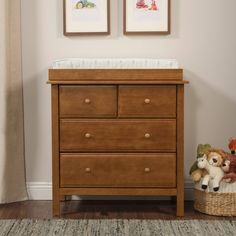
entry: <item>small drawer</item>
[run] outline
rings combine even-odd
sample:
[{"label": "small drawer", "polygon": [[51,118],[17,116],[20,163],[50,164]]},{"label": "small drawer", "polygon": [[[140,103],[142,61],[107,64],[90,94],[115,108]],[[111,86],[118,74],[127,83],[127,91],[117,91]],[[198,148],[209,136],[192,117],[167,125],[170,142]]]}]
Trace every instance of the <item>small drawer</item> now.
[{"label": "small drawer", "polygon": [[61,154],[60,159],[60,183],[61,187],[164,187],[172,188],[176,187],[176,154]]},{"label": "small drawer", "polygon": [[162,117],[169,118],[176,117],[176,86],[162,86],[157,85],[153,86],[119,86],[119,94],[118,113],[119,117]]},{"label": "small drawer", "polygon": [[117,90],[116,86],[60,86],[60,117],[116,117],[117,113]]},{"label": "small drawer", "polygon": [[62,119],[60,122],[60,150],[63,152],[137,152],[141,151],[146,152],[176,152],[176,120],[172,119],[147,120],[129,120],[125,119],[109,120],[111,119],[92,120]]}]

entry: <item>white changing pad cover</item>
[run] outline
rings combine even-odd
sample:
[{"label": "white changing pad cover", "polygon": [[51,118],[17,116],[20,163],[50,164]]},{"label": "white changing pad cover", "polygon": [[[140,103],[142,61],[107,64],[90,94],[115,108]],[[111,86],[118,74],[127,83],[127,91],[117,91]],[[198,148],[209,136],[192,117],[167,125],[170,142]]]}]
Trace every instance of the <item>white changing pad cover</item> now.
[{"label": "white changing pad cover", "polygon": [[[216,192],[219,193],[236,193],[236,182],[232,183],[226,183],[225,181],[221,181],[220,183],[220,187],[218,191]],[[202,183],[202,180],[198,181],[200,182],[195,183],[195,189],[202,191],[209,192],[214,192],[212,184],[212,181],[209,182],[209,185],[207,189],[205,190],[204,191],[201,187]]]},{"label": "white changing pad cover", "polygon": [[54,61],[52,65],[53,70],[54,69],[178,69],[178,63],[176,59],[151,59],[131,58],[66,58],[68,59],[63,59]]}]

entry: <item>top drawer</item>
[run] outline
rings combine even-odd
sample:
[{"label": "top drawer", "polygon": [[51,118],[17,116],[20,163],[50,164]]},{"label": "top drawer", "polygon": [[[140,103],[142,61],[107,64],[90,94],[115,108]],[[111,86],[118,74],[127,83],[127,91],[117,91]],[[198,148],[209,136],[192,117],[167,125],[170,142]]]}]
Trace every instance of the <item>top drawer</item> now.
[{"label": "top drawer", "polygon": [[119,86],[119,107],[118,111],[119,117],[169,117],[171,118],[176,117],[176,86],[161,86],[155,85],[157,86]]},{"label": "top drawer", "polygon": [[117,91],[116,86],[60,86],[60,116],[63,117],[116,117],[117,113]]}]

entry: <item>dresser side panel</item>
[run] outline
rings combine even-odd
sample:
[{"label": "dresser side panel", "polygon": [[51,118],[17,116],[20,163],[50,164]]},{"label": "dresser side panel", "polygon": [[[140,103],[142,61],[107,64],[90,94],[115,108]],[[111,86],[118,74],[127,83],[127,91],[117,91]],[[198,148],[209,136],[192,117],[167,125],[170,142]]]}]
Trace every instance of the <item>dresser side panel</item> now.
[{"label": "dresser side panel", "polygon": [[183,216],[184,214],[184,86],[182,85],[178,85],[177,88],[177,216]]},{"label": "dresser side panel", "polygon": [[53,192],[53,215],[55,216],[59,216],[60,214],[60,204],[59,183],[59,179],[60,181],[59,172],[59,86],[57,85],[52,85],[51,90],[51,96],[52,116],[52,172]]}]

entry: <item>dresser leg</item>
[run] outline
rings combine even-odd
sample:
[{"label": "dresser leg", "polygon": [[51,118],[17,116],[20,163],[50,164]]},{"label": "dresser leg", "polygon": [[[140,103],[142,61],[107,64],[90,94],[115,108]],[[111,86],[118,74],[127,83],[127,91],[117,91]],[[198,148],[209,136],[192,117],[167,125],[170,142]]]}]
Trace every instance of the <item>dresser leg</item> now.
[{"label": "dresser leg", "polygon": [[184,215],[184,195],[182,194],[178,194],[176,198],[177,202],[176,200],[177,207],[176,212],[176,216],[181,217],[185,216]]},{"label": "dresser leg", "polygon": [[60,206],[61,196],[58,194],[53,194],[53,217],[60,217]]}]

